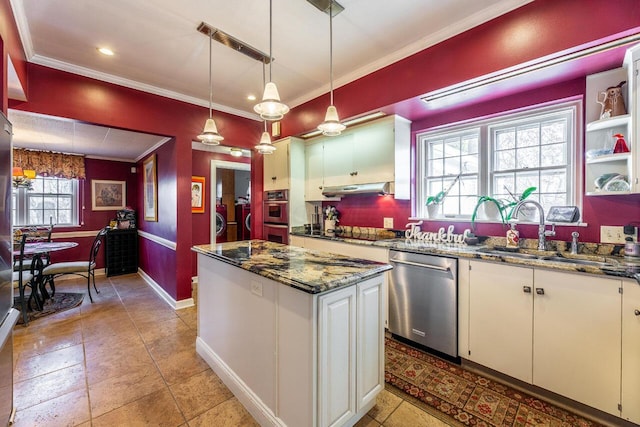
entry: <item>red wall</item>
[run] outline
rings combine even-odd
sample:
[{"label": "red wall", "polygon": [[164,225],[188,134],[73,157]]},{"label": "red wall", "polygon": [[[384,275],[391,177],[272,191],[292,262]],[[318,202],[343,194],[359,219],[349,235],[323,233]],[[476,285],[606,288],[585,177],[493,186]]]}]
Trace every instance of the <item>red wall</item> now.
[{"label": "red wall", "polygon": [[[411,152],[415,153],[415,135],[434,127],[481,117],[489,116],[534,105],[572,97],[584,98],[585,86],[585,78],[580,78],[532,91],[528,91],[511,96],[462,108],[455,109],[446,113],[431,116],[423,120],[412,123],[413,145]],[[567,241],[571,239],[571,232],[576,231],[580,232],[580,240],[588,242],[600,242],[600,225],[623,225],[633,222],[640,222],[640,195],[624,195],[626,196],[583,197],[582,217],[581,221],[588,223],[587,227],[559,227],[555,239]],[[406,201],[395,200],[390,197],[368,196],[348,196],[337,202],[324,204],[334,204],[341,213],[340,220],[341,225],[356,225],[376,227],[383,227],[383,217],[393,217],[395,229],[404,229],[410,215],[412,215],[411,204]],[[503,225],[477,223],[477,235],[502,235],[507,231]],[[522,237],[527,238],[537,238],[537,226],[518,226]],[[426,231],[432,231],[449,224],[445,221],[426,221],[421,228]],[[466,228],[471,228],[470,222],[455,222],[456,232],[460,233]],[[584,181],[584,175],[579,178]]]},{"label": "red wall", "polygon": [[[110,220],[115,219],[116,210],[104,211],[92,211],[92,188],[91,181],[95,179],[102,180],[126,181],[126,205],[135,209],[138,197],[137,175],[131,172],[131,167],[136,165],[132,163],[85,158],[86,179],[80,182],[79,204],[86,206],[80,215],[81,223],[79,227],[56,227],[54,232],[71,232],[94,231],[109,225]],[[88,260],[91,245],[95,236],[81,238],[63,239],[79,242],[79,247],[51,254],[52,261],[57,262],[81,260]],[[98,268],[104,268],[104,251],[98,257]]]},{"label": "red wall", "polygon": [[[28,102],[10,102],[13,108],[45,114],[76,119],[91,123],[173,137],[173,141],[157,150],[160,199],[158,223],[139,220],[140,229],[176,243],[176,251],[142,238],[140,256],[146,272],[176,300],[190,297],[191,251],[193,228],[189,198],[192,170],[191,141],[199,132],[208,112],[204,108],[32,64],[24,69],[23,54],[8,0],[0,0],[0,33],[5,51],[18,60],[17,69],[27,93]],[[636,0],[536,0],[514,11],[368,75],[335,91],[336,102],[344,118],[379,109],[391,111],[399,103],[414,99],[429,91],[545,56],[557,56],[604,40],[640,31],[640,3]],[[216,112],[216,122],[228,145],[251,148],[260,137],[261,123]],[[315,127],[322,120],[326,105],[326,95],[292,109],[282,122],[283,135],[294,135]],[[602,204],[610,209],[627,210],[626,201],[603,199],[585,201],[585,216],[593,216],[595,221],[605,221]],[[252,160],[252,205],[260,206],[262,199],[262,157],[254,156]],[[396,206],[392,216],[402,220],[408,208],[405,202],[394,202]],[[386,215],[391,208],[376,206],[382,202],[375,200],[374,207],[366,206],[362,209]],[[636,216],[634,209],[637,199],[631,198],[629,214],[616,213],[616,222],[620,215]],[[422,107],[416,107],[413,119],[431,114]],[[2,81],[3,107],[7,105],[6,78]],[[345,201],[344,210],[357,210],[357,202]],[[262,222],[260,210],[255,208],[254,225]],[[434,125],[430,120],[423,123],[422,129]],[[261,237],[260,226],[253,237]],[[6,76],[6,62],[2,73]],[[138,176],[138,189],[142,180]]]},{"label": "red wall", "polygon": [[[200,131],[208,112],[204,108],[76,75],[36,65],[28,64],[28,102],[13,101],[11,108],[62,117],[73,118],[91,123],[153,134],[171,136],[172,140],[156,150],[158,179],[158,222],[145,221],[141,214],[138,223],[140,229],[176,244],[175,250],[143,238],[140,239],[140,267],[176,301],[191,297],[191,276],[192,216],[189,198],[192,172],[191,142]],[[224,113],[215,113],[218,128],[230,145],[251,148],[260,137],[260,123]],[[137,184],[141,195],[142,174],[139,174]],[[261,186],[262,175],[255,177],[256,184]],[[177,194],[185,194],[184,202],[178,200]],[[138,200],[138,211],[142,201]]]},{"label": "red wall", "polygon": [[[210,243],[211,229],[211,207],[215,205],[215,201],[210,200],[211,186],[216,184],[211,179],[211,161],[216,160],[241,163],[251,163],[251,159],[243,157],[241,158],[236,158],[226,154],[209,152],[205,151],[192,150],[192,167],[194,176],[198,176],[205,177],[205,213],[192,213],[192,234],[193,245]],[[192,253],[192,275],[197,276],[197,253]],[[257,158],[258,155],[252,156]]]}]

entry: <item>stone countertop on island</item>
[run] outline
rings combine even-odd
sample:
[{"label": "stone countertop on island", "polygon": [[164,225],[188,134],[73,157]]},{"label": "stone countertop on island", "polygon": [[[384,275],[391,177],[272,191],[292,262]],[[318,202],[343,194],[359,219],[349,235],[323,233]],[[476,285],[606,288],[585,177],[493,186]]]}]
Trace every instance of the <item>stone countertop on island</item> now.
[{"label": "stone countertop on island", "polygon": [[322,252],[260,240],[248,240],[228,243],[197,245],[191,249],[199,253],[295,288],[308,293],[316,294],[352,285],[391,269],[390,265],[367,260]]}]

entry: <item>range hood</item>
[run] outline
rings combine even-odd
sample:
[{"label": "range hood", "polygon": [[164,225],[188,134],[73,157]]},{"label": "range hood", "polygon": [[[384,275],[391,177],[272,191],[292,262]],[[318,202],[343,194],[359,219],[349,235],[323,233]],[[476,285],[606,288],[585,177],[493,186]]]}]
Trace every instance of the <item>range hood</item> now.
[{"label": "range hood", "polygon": [[393,182],[378,182],[380,183],[359,184],[323,187],[322,196],[329,197],[342,196],[356,194],[377,194],[382,195],[394,193],[394,187]]}]

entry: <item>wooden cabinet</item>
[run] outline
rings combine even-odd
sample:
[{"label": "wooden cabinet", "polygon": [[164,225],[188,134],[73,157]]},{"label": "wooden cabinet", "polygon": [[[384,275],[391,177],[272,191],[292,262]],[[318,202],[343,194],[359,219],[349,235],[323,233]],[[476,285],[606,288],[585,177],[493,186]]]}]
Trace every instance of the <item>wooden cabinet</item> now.
[{"label": "wooden cabinet", "polygon": [[274,142],[276,149],[273,154],[264,155],[264,164],[263,168],[264,176],[263,186],[265,191],[285,189],[289,189],[289,179],[290,173],[289,164],[289,156],[290,138]]},{"label": "wooden cabinet", "polygon": [[322,187],[373,183],[378,182],[393,182],[395,199],[409,199],[410,168],[408,167],[410,160],[410,122],[398,116],[389,116],[378,120],[349,128],[337,137],[319,137],[307,142],[305,157],[307,188],[306,201],[326,200],[322,195]]},{"label": "wooden cabinet", "polygon": [[586,275],[471,261],[469,275],[469,359],[480,364],[614,415],[619,415],[621,380],[621,308],[620,280]]},{"label": "wooden cabinet", "polygon": [[533,341],[533,384],[614,415],[619,415],[620,392],[621,326],[620,314],[621,296],[621,281],[599,277],[535,269],[535,291],[533,309],[534,316]]},{"label": "wooden cabinet", "polygon": [[627,420],[640,425],[640,311],[640,286],[637,281],[629,280],[623,280],[622,330],[622,417]]},{"label": "wooden cabinet", "polygon": [[533,327],[533,269],[471,261],[469,275],[470,308],[469,313],[469,359],[480,364],[531,384],[532,379]]},{"label": "wooden cabinet", "polygon": [[138,237],[136,229],[124,229],[122,230],[114,229],[108,231],[105,238],[105,270],[106,276],[112,276],[125,274],[136,273],[138,269]]}]

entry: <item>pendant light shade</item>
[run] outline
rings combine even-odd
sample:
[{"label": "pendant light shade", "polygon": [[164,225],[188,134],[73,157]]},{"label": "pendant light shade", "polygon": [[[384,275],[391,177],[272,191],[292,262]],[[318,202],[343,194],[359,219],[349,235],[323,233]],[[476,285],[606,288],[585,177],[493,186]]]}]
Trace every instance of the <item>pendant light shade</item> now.
[{"label": "pendant light shade", "polygon": [[196,137],[204,144],[209,145],[219,145],[224,138],[219,134],[214,120],[212,116],[212,40],[213,36],[210,30],[209,33],[209,118],[206,120],[203,132]]},{"label": "pendant light shade", "polygon": [[333,47],[333,28],[332,24],[333,16],[333,1],[331,1],[329,9],[330,27],[330,104],[326,111],[325,120],[318,126],[318,130],[322,131],[322,134],[326,136],[335,136],[340,135],[342,131],[347,127],[340,122],[337,110],[334,105],[333,96],[333,57],[332,53]]},{"label": "pendant light shade", "polygon": [[334,105],[330,105],[327,109],[324,122],[321,123],[318,127],[319,130],[321,130],[323,135],[328,136],[335,136],[340,135],[342,131],[347,127],[340,122],[338,115],[337,109]]},{"label": "pendant light shade", "polygon": [[269,133],[265,130],[262,134],[259,144],[255,148],[259,154],[272,154],[277,148],[272,144]]},{"label": "pendant light shade", "polygon": [[217,128],[215,121],[211,118],[206,120],[203,132],[199,136],[198,134],[198,138],[203,144],[210,145],[218,145],[224,138],[218,133]]},{"label": "pendant light shade", "polygon": [[272,22],[272,0],[270,0],[269,5],[269,77],[269,81],[265,86],[262,101],[254,106],[254,110],[262,119],[272,121],[281,120],[285,114],[289,112],[289,107],[285,104],[281,102],[278,90],[272,78],[272,64],[273,60],[272,49],[272,31],[273,27]]},{"label": "pendant light shade", "polygon": [[254,106],[254,111],[260,115],[264,120],[275,121],[282,119],[284,115],[289,111],[289,107],[281,102],[277,87],[274,82],[268,82],[265,86],[263,97],[261,102]]}]

